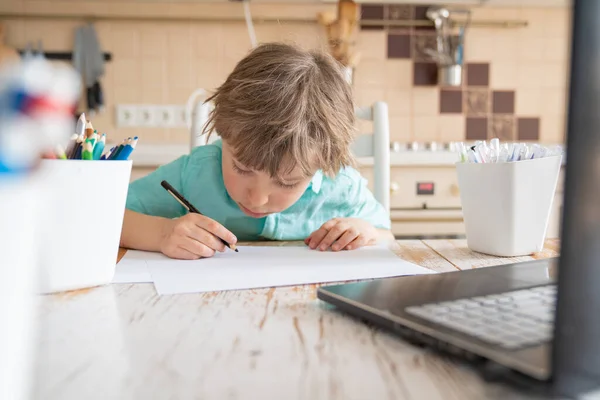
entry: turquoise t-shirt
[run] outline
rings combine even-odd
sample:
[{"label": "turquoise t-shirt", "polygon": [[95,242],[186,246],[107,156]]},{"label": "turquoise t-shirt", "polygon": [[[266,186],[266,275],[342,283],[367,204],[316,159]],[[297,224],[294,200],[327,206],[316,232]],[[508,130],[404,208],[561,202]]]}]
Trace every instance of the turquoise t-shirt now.
[{"label": "turquoise t-shirt", "polygon": [[150,174],[131,183],[129,188],[126,206],[130,210],[149,215],[173,218],[185,215],[187,211],[160,185],[162,180],[166,180],[203,214],[219,222],[233,233],[241,241],[251,241],[264,239],[283,240],[303,240],[320,227],[324,223],[336,217],[349,217],[360,218],[368,221],[377,228],[390,229],[390,219],[384,208],[376,200],[366,185],[366,181],[354,168],[346,168],[340,171],[335,178],[329,178],[318,172],[312,179],[307,189],[297,202],[284,211],[258,219],[246,216],[229,196],[223,181],[221,156],[222,152],[221,141],[211,144],[197,147],[189,154],[159,168]]}]

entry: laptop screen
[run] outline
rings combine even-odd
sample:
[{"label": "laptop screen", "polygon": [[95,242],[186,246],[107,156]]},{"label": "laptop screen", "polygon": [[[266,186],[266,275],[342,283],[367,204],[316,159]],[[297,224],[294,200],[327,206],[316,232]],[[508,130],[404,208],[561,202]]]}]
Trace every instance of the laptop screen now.
[{"label": "laptop screen", "polygon": [[553,353],[553,374],[558,390],[566,394],[586,393],[600,388],[600,0],[574,0],[571,45],[570,79],[567,138],[566,173],[561,243],[561,255],[558,280],[559,287]]}]

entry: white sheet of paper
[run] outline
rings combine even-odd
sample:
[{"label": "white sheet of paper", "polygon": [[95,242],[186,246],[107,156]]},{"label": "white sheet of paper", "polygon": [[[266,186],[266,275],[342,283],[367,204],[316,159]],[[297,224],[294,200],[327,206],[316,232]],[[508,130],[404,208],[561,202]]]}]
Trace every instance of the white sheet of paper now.
[{"label": "white sheet of paper", "polygon": [[147,260],[170,260],[169,258],[160,253],[132,250],[128,250],[122,259],[117,263],[114,276],[112,283],[152,283],[153,281],[152,277],[148,269],[147,264]]},{"label": "white sheet of paper", "polygon": [[352,251],[334,252],[322,252],[311,250],[306,247],[273,247],[239,246],[239,254],[229,251],[217,254],[211,258],[192,261],[172,260],[148,260],[147,265],[159,294],[171,294],[231,290],[330,282],[432,273],[433,271],[405,261],[398,257],[386,247],[378,246],[367,247]]}]

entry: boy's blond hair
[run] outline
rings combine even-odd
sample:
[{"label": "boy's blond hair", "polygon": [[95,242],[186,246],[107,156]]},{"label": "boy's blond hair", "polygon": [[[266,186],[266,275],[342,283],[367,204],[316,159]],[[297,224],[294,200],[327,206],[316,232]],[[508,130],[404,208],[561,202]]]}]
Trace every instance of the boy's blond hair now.
[{"label": "boy's blond hair", "polygon": [[343,167],[355,164],[349,148],[354,137],[355,119],[351,88],[345,80],[340,65],[331,57],[326,54],[314,51],[306,51],[287,44],[271,43],[259,46],[239,62],[227,79],[207,101],[215,102],[205,130],[209,134],[216,131],[233,150],[233,155],[242,165],[255,170],[264,171],[275,177],[286,174],[298,166],[307,178],[319,169],[332,177]]}]

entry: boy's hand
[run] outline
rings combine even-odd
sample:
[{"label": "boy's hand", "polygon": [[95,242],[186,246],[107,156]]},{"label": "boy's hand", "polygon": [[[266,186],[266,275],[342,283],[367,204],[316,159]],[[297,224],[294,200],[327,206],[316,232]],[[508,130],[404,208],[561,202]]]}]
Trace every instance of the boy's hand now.
[{"label": "boy's hand", "polygon": [[221,238],[231,244],[235,244],[238,240],[230,231],[217,222],[205,216],[199,214],[191,213],[176,219],[167,220],[163,228],[162,237],[160,247],[161,252],[169,257],[173,258],[191,260],[208,257],[212,257],[216,251],[225,252],[226,246],[218,239]]},{"label": "boy's hand", "polygon": [[331,247],[333,251],[356,249],[368,245],[375,244],[378,238],[378,230],[368,222],[364,220],[356,218],[335,218],[325,223],[316,231],[303,241],[312,249],[316,249],[323,251]]}]

